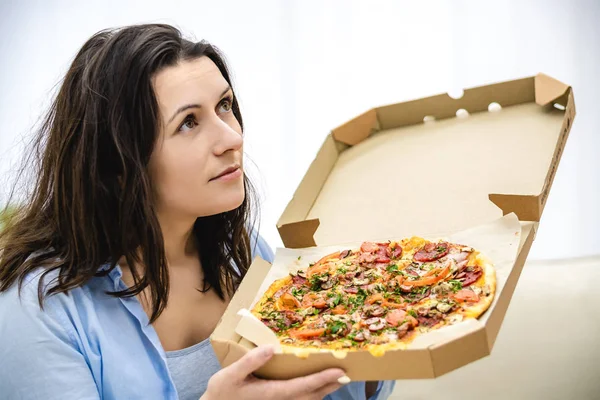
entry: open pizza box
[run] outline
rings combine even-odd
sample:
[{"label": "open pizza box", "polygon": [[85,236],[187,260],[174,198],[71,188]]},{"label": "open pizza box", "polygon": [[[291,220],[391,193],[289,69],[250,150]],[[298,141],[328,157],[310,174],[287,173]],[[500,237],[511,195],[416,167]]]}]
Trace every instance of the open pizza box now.
[{"label": "open pizza box", "polygon": [[495,298],[489,309],[477,320],[472,319],[431,332],[405,349],[388,351],[377,357],[366,351],[337,354],[330,352],[308,355],[278,354],[256,374],[270,379],[285,379],[304,375],[334,366],[343,368],[352,380],[393,380],[437,377],[490,354],[535,235],[575,114],[573,95],[571,87],[543,74],[532,77],[465,90],[459,99],[446,94],[375,108],[364,113],[332,131],[326,138],[278,223],[278,229],[286,249],[277,249],[273,265],[257,258],[253,263],[210,339],[222,366],[230,365],[257,344],[273,342],[272,338],[239,311],[250,309],[270,283],[298,267],[333,251],[360,245],[364,241],[392,240],[417,235],[432,239],[444,238],[478,248],[495,263],[497,282]]}]

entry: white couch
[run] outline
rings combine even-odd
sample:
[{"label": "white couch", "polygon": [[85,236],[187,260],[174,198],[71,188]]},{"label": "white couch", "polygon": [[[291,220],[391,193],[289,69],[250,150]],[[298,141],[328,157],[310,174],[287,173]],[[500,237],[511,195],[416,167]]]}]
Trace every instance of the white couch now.
[{"label": "white couch", "polygon": [[416,380],[398,381],[394,393],[389,399],[408,400],[427,399],[488,400],[555,399],[560,400],[583,399],[600,399],[600,257],[557,261],[530,261],[525,265],[495,345],[490,356],[433,380]]}]

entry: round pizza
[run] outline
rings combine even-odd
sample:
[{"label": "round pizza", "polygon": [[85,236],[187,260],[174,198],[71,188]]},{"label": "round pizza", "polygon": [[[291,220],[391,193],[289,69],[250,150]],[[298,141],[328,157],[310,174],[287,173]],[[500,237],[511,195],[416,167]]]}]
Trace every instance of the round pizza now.
[{"label": "round pizza", "polygon": [[386,350],[403,348],[417,336],[469,318],[478,318],[490,305],[495,295],[496,279],[494,267],[480,252],[468,246],[441,241],[429,241],[417,236],[408,239],[378,243],[364,242],[359,249],[347,249],[327,255],[306,268],[291,272],[289,276],[275,281],[255,305],[252,312],[278,336],[284,352],[306,354],[311,352],[368,350],[375,355],[382,355]]}]

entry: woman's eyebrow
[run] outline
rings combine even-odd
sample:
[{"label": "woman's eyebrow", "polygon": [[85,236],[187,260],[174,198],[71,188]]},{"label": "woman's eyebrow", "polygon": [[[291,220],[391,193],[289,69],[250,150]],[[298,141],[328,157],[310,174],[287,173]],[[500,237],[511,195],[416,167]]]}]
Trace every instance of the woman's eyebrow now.
[{"label": "woman's eyebrow", "polygon": [[[171,123],[175,118],[177,115],[191,108],[201,108],[201,105],[197,104],[188,104],[178,108],[177,110],[169,120],[167,124]],[[225,94],[231,90],[231,86],[229,84],[224,91],[223,91],[219,97],[223,97]]]}]

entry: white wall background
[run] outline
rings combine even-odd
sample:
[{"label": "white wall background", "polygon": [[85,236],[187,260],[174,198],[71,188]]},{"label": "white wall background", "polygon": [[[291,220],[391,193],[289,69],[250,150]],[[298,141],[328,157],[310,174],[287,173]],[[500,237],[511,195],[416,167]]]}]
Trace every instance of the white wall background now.
[{"label": "white wall background", "polygon": [[[211,41],[225,51],[231,64],[246,123],[247,141],[246,150],[261,171],[260,187],[263,193],[262,232],[273,247],[281,245],[275,223],[328,131],[372,106],[412,99],[451,90],[532,75],[542,71],[573,86],[578,114],[552,189],[531,258],[545,259],[600,255],[600,113],[597,104],[600,91],[600,1],[568,1],[279,1],[123,1],[109,0],[90,2],[60,0],[38,1],[0,0],[0,181],[8,183],[23,149],[22,143],[48,103],[49,96],[80,46],[95,32],[104,28],[144,22],[165,22],[175,24],[191,35]],[[8,187],[0,186],[0,196]]]}]

